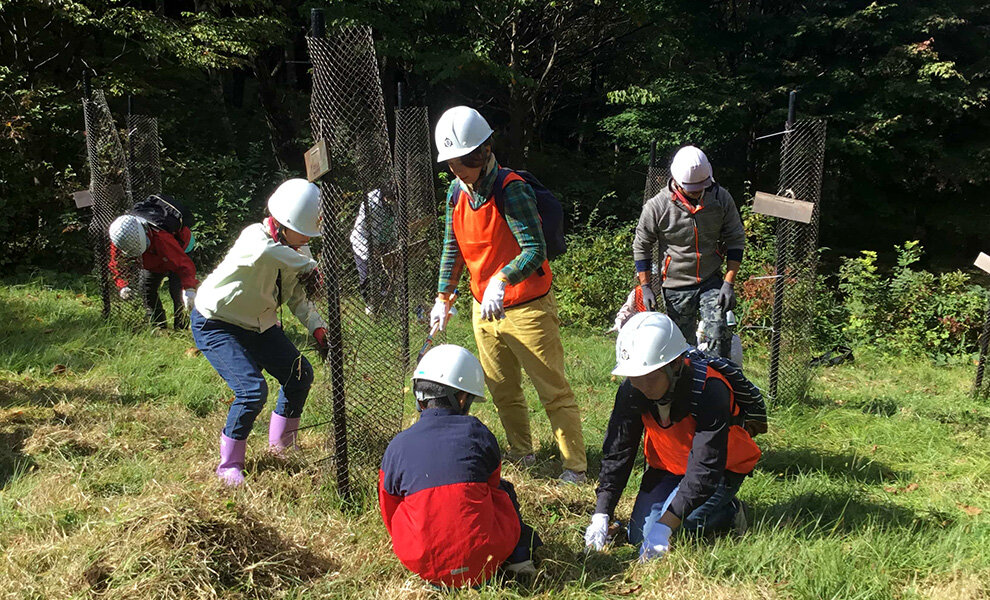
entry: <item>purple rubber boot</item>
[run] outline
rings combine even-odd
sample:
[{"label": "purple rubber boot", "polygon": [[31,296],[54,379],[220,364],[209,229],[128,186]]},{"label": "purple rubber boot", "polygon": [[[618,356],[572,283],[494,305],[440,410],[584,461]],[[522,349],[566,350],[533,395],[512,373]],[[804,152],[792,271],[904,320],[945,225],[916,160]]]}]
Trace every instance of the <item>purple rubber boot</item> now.
[{"label": "purple rubber boot", "polygon": [[276,455],[284,457],[287,451],[297,448],[296,443],[297,432],[300,420],[299,418],[287,418],[272,412],[270,421],[269,434],[269,451]]},{"label": "purple rubber boot", "polygon": [[234,440],[221,433],[220,442],[220,463],[216,470],[217,475],[222,482],[228,486],[234,487],[242,485],[244,481],[243,471],[244,467],[246,447],[246,440]]}]

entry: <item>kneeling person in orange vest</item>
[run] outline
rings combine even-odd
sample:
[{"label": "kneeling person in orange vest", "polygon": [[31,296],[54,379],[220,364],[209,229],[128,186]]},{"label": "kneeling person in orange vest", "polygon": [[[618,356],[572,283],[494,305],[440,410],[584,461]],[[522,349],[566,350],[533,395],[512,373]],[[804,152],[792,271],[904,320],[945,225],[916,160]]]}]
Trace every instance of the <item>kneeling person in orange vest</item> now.
[{"label": "kneeling person in orange vest", "polygon": [[644,448],[647,465],[629,522],[628,535],[630,543],[641,544],[640,557],[644,560],[665,555],[674,530],[713,531],[746,530],[745,507],[735,496],[745,476],[752,471],[761,454],[752,436],[766,431],[766,410],[760,391],[746,379],[735,365],[719,358],[709,358],[689,346],[675,323],[665,314],[644,311],[631,317],[619,332],[616,344],[616,365],[612,375],[627,377],[618,388],[604,443],[595,514],[585,536],[587,548],[601,550],[608,540],[608,523],[629,478],[641,438],[645,435]]},{"label": "kneeling person in orange vest", "polygon": [[[556,301],[551,289],[552,275],[548,261],[548,242],[538,203],[537,192],[523,173],[500,167],[492,151],[492,128],[476,110],[461,105],[447,110],[439,119],[435,132],[439,162],[446,162],[456,178],[451,184],[447,196],[445,236],[438,285],[438,295],[431,316],[431,326],[442,330],[446,322],[450,295],[454,292],[464,266],[469,270],[473,304],[473,328],[481,364],[508,442],[510,459],[530,464],[534,460],[528,408],[522,389],[522,368],[528,373],[548,416],[563,460],[562,482],[580,483],[585,481],[586,457],[579,409],[564,372],[564,359]],[[560,229],[551,229],[551,242],[558,245]]]},{"label": "kneeling person in orange vest", "polygon": [[533,550],[541,544],[538,535],[522,521],[513,485],[501,478],[501,454],[495,437],[478,419],[468,414],[473,401],[484,401],[484,376],[480,362],[467,350],[455,345],[441,345],[429,351],[420,361],[412,378],[420,420],[391,440],[382,461],[379,486],[379,502],[384,523],[392,539],[393,551],[404,565],[430,583],[454,587],[479,585],[492,577],[500,566],[513,575],[534,575]]}]

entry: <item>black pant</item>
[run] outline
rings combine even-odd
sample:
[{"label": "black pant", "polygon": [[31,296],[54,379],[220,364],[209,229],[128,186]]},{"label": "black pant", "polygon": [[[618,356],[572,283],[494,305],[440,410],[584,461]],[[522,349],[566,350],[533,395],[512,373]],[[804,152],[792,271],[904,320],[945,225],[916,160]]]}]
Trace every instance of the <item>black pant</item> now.
[{"label": "black pant", "polygon": [[187,327],[188,323],[185,313],[182,295],[183,289],[179,275],[175,272],[157,273],[142,269],[140,279],[140,288],[147,314],[153,326],[163,328],[167,325],[165,312],[158,293],[159,288],[163,280],[168,277],[169,294],[173,303],[173,325],[175,329],[183,329]]},{"label": "black pant", "polygon": [[527,524],[523,522],[518,501],[513,485],[506,480],[501,479],[499,487],[508,494],[514,506],[519,517],[521,529],[519,542],[513,552],[505,562],[507,564],[512,564],[521,562],[532,559],[535,549],[543,545],[542,541],[537,533]]}]

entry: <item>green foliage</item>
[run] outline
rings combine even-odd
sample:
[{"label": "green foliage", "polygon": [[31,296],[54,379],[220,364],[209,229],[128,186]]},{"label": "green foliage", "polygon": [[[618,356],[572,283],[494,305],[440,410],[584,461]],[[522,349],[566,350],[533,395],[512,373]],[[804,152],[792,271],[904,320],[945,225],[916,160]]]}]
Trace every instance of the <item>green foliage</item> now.
[{"label": "green foliage", "polygon": [[[974,255],[989,209],[979,190],[988,183],[987,139],[990,127],[986,28],[990,22],[987,3],[977,0],[944,0],[932,3],[852,2],[789,3],[783,2],[649,3],[647,11],[655,24],[676,23],[676,27],[661,26],[632,44],[625,84],[614,78],[605,99],[616,111],[599,120],[602,132],[643,161],[650,140],[658,140],[660,155],[667,158],[681,143],[699,144],[715,160],[716,178],[734,192],[744,180],[770,192],[776,187],[777,138],[752,142],[757,135],[778,131],[785,120],[787,90],[799,89],[798,117],[817,116],[829,119],[825,192],[829,202],[823,212],[823,243],[854,253],[865,236],[883,247],[903,238],[905,230],[922,238],[937,255],[948,257],[959,250],[960,238]],[[938,193],[951,193],[961,202],[931,202]]]},{"label": "green foliage", "polygon": [[0,13],[0,206],[5,216],[0,226],[0,270],[39,265],[82,271],[90,270],[90,250],[86,232],[91,210],[75,210],[69,195],[88,186],[80,81],[84,71],[95,72],[94,87],[105,90],[118,127],[124,129],[124,95],[135,95],[138,114],[157,116],[164,145],[164,191],[175,195],[196,213],[202,224],[196,227],[208,265],[237,233],[249,206],[257,209],[271,182],[279,176],[266,129],[260,126],[256,106],[237,107],[224,96],[221,70],[242,69],[271,45],[284,43],[288,16],[276,3],[208,1],[184,11],[177,3],[151,11],[120,2],[79,1],[3,3]]},{"label": "green foliage", "polygon": [[856,344],[873,346],[889,352],[930,355],[936,358],[975,350],[987,297],[984,289],[969,283],[968,274],[958,271],[936,274],[914,268],[921,259],[924,250],[918,241],[908,241],[902,246],[896,246],[897,266],[885,274],[877,265],[877,254],[872,251],[863,251],[860,257],[844,259],[839,271],[839,288],[844,295],[844,305],[848,314],[843,332]]},{"label": "green foliage", "polygon": [[601,227],[593,228],[568,237],[568,251],[552,263],[555,281],[554,288],[559,307],[560,317],[564,323],[596,328],[609,325],[631,289],[635,286],[631,246],[635,223],[630,223],[617,228]]}]

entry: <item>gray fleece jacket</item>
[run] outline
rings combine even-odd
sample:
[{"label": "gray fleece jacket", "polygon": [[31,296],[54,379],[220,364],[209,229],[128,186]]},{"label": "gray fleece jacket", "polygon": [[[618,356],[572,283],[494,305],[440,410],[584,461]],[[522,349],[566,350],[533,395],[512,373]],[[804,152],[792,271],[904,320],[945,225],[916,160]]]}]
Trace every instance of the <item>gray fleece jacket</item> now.
[{"label": "gray fleece jacket", "polygon": [[697,206],[686,205],[675,198],[670,186],[644,204],[633,242],[633,252],[637,271],[650,271],[651,267],[653,246],[658,243],[662,258],[660,266],[664,288],[681,288],[699,284],[721,270],[723,258],[718,252],[720,244],[724,244],[727,259],[741,261],[745,244],[745,234],[738,210],[730,193],[716,184],[706,189]]}]

